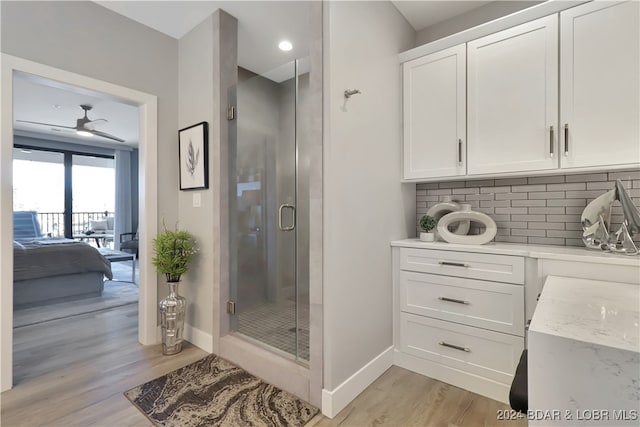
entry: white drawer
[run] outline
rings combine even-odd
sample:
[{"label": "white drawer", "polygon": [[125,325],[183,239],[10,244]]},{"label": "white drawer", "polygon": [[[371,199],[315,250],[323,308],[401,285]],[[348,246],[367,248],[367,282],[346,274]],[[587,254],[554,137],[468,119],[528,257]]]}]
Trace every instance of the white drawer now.
[{"label": "white drawer", "polygon": [[505,384],[510,384],[513,378],[519,358],[524,347],[524,342],[523,338],[505,334],[406,313],[400,313],[400,350],[406,353],[496,381]]},{"label": "white drawer", "polygon": [[417,314],[520,336],[524,336],[524,286],[508,284],[404,271],[400,271],[400,307],[401,311]]},{"label": "white drawer", "polygon": [[524,258],[519,256],[500,255],[424,249],[405,248],[400,248],[400,269],[404,270],[468,278],[519,284],[524,284]]}]

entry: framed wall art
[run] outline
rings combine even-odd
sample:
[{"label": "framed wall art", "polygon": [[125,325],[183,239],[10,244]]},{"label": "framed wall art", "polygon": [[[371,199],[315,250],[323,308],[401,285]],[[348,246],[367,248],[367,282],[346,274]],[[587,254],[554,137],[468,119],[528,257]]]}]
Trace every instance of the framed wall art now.
[{"label": "framed wall art", "polygon": [[180,130],[179,131],[179,162],[180,184],[180,190],[207,189],[209,184],[208,179],[208,122],[202,122]]}]

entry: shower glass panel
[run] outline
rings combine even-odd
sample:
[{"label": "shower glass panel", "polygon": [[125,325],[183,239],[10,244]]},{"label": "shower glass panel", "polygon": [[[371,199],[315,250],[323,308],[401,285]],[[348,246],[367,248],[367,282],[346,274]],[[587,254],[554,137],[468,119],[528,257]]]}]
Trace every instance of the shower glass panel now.
[{"label": "shower glass panel", "polygon": [[234,308],[230,323],[232,332],[280,354],[305,363],[309,358],[309,338],[308,233],[308,158],[304,144],[304,129],[301,111],[302,94],[308,86],[308,74],[300,75],[302,61],[294,61],[260,76],[244,68],[238,67],[238,85],[235,89],[236,115],[230,138],[230,293]]}]

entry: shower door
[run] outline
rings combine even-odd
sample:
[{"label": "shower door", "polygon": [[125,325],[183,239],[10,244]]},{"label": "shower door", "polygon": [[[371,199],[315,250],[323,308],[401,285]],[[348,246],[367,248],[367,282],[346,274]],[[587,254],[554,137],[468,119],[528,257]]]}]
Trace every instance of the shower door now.
[{"label": "shower door", "polygon": [[[308,204],[308,192],[300,191],[299,161],[299,125],[300,77],[298,73],[298,60],[263,75],[259,75],[242,68],[238,68],[238,84],[235,91],[236,103],[235,118],[230,137],[230,294],[231,330],[242,337],[282,355],[303,362],[308,361],[309,302],[308,297],[308,213],[305,209]],[[301,193],[305,199],[301,210]]]}]

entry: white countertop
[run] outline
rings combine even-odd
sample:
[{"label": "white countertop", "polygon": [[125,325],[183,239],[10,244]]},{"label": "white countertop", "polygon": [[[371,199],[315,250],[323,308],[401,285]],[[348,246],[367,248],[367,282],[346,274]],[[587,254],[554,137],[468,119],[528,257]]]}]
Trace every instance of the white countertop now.
[{"label": "white countertop", "polygon": [[528,333],[534,332],[561,337],[592,344],[635,352],[640,352],[640,330],[639,326],[640,298],[640,287],[635,284],[618,283],[554,276],[548,276],[537,306]]},{"label": "white countertop", "polygon": [[454,244],[443,242],[422,242],[418,238],[392,241],[390,246],[401,247],[469,252],[506,255],[521,256],[533,258],[583,262],[640,267],[640,256],[631,256],[597,251],[579,247],[574,247],[543,245],[535,245],[492,242],[484,245],[472,245]]}]

